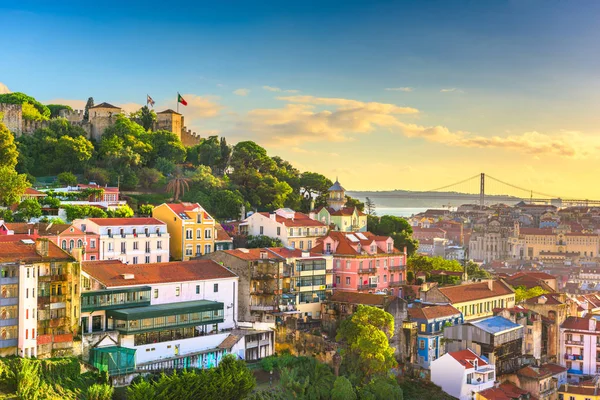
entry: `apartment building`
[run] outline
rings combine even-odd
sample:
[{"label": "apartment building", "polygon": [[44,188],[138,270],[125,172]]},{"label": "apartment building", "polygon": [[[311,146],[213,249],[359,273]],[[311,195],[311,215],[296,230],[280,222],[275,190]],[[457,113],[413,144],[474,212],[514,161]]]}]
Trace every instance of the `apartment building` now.
[{"label": "apartment building", "polygon": [[600,325],[595,318],[585,318],[570,316],[562,323],[560,330],[560,364],[567,368],[569,376],[574,377],[585,375],[595,375],[600,373]]},{"label": "apartment building", "polygon": [[83,233],[93,233],[99,237],[98,250],[98,260],[119,260],[125,263],[134,264],[165,262],[169,260],[169,234],[165,223],[154,218],[90,218],[73,220],[73,225]]},{"label": "apartment building", "polygon": [[465,321],[468,321],[493,315],[494,308],[512,308],[515,304],[515,296],[514,289],[501,279],[481,282],[442,287],[434,286],[420,292],[421,301],[426,304],[450,304],[460,311]]},{"label": "apartment building", "polygon": [[376,236],[369,232],[360,232],[350,233],[331,231],[326,237],[322,238],[314,248],[314,252],[333,256],[334,288],[340,290],[366,292],[382,292],[401,297],[401,287],[405,283],[406,253],[395,248],[393,238],[386,236]]},{"label": "apartment building", "polygon": [[477,393],[493,387],[496,376],[495,366],[487,362],[471,350],[467,349],[447,353],[431,363],[431,381],[435,384],[441,387],[443,391],[460,400],[472,400],[474,395]]},{"label": "apartment building", "polygon": [[215,251],[215,238],[217,238],[216,224],[214,218],[207,213],[198,203],[184,203],[164,203],[158,206],[153,209],[153,217],[158,219],[166,224],[170,237],[170,245],[171,257],[175,260],[188,260],[194,257],[198,257]]},{"label": "apartment building", "polygon": [[570,314],[570,305],[568,304],[566,295],[561,293],[549,293],[525,300],[524,307],[538,313],[544,318],[543,328],[547,330],[545,335],[547,342],[547,351],[545,355],[551,360],[558,363],[561,357],[560,342],[560,328],[563,323]]},{"label": "apartment building", "polygon": [[316,244],[318,239],[326,235],[327,231],[327,227],[324,223],[311,219],[308,215],[286,208],[281,208],[272,213],[263,212],[255,213],[244,220],[240,227],[246,234],[254,236],[258,236],[262,235],[281,240],[282,244],[287,247],[310,251]]}]

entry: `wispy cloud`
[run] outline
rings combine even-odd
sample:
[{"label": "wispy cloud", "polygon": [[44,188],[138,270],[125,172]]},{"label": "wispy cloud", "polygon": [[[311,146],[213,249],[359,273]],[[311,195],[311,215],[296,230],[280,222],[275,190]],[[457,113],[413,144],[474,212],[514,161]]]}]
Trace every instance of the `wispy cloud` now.
[{"label": "wispy cloud", "polygon": [[392,88],[385,88],[386,91],[396,91],[407,92],[411,92],[415,89],[411,87],[394,87]]},{"label": "wispy cloud", "polygon": [[233,92],[235,95],[242,96],[247,96],[250,92],[250,90],[245,88],[241,88],[239,89],[238,89]]},{"label": "wispy cloud", "polygon": [[460,93],[464,93],[464,91],[460,89],[456,88],[442,88],[440,91],[440,92],[445,93],[451,92]]},{"label": "wispy cloud", "polygon": [[291,93],[291,94],[300,92],[299,90],[289,89],[282,89],[278,87],[274,87],[265,85],[265,86],[262,87],[264,90],[272,92],[278,92]]}]

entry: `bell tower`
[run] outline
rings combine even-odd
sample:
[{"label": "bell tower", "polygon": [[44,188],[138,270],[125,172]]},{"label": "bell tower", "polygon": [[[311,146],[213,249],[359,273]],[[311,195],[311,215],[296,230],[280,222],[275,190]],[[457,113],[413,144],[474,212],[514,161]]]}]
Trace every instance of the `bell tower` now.
[{"label": "bell tower", "polygon": [[345,190],[339,182],[337,178],[335,182],[328,190],[328,201],[327,199],[328,206],[332,208],[337,211],[343,208],[346,203]]}]

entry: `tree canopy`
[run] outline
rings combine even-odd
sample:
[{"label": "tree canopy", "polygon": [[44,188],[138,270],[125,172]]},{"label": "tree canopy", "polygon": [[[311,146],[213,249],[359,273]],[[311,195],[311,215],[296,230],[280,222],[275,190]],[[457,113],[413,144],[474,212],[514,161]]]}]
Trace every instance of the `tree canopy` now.
[{"label": "tree canopy", "polygon": [[543,289],[539,286],[528,289],[523,286],[516,286],[515,289],[515,303],[519,303],[528,299],[549,293],[548,291]]},{"label": "tree canopy", "polygon": [[379,217],[372,215],[367,215],[367,229],[374,234],[386,236],[391,236],[394,241],[394,246],[401,251],[406,247],[408,256],[414,255],[418,247],[418,241],[412,238],[413,229],[407,221],[403,218],[395,216],[386,215]]}]

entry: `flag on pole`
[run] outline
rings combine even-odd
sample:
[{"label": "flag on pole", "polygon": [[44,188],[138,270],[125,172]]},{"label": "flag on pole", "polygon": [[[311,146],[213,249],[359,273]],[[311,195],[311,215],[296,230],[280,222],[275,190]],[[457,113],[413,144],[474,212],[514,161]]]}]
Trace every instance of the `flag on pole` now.
[{"label": "flag on pole", "polygon": [[150,105],[152,107],[154,106],[155,102],[148,94],[147,97],[147,105]]},{"label": "flag on pole", "polygon": [[179,104],[180,102],[183,106],[187,106],[187,102],[183,98],[178,92],[178,98],[177,100]]}]

